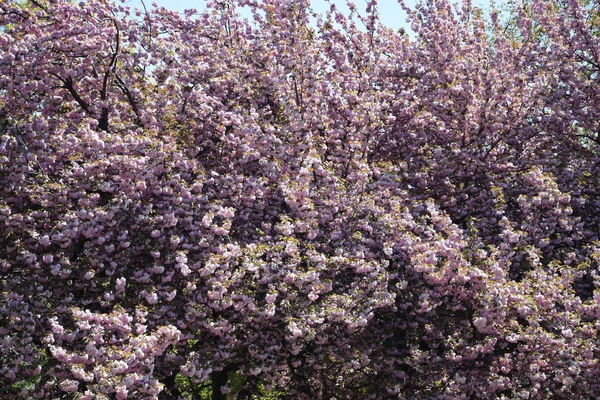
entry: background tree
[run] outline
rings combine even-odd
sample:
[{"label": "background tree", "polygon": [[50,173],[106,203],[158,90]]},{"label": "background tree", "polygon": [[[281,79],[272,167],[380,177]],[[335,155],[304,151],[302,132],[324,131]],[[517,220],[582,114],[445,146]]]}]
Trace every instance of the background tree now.
[{"label": "background tree", "polygon": [[[160,7],[142,11],[100,0],[81,3],[53,0],[22,7],[11,1],[0,4],[0,115],[7,116],[0,141],[0,335],[0,384],[5,398],[195,398],[208,392],[213,399],[258,397],[269,391],[283,398],[595,398],[598,393],[598,346],[595,340],[599,312],[595,278],[598,254],[596,116],[596,8],[575,1],[554,4],[538,0],[515,5],[514,30],[506,30],[496,12],[488,19],[467,0],[458,8],[443,0],[429,1],[408,12],[417,36],[413,41],[378,24],[376,2],[369,2],[366,15],[344,16],[333,8],[325,15],[313,16],[307,1],[238,1],[209,3],[206,12],[180,15]],[[254,20],[240,19],[238,6],[250,6]]]}]

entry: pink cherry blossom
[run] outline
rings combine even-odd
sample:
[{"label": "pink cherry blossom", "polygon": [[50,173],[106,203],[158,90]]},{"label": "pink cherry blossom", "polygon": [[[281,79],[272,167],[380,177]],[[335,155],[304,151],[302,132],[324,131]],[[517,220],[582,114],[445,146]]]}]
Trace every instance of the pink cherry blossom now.
[{"label": "pink cherry blossom", "polygon": [[213,399],[273,396],[300,399],[319,398],[512,399],[595,398],[600,396],[598,263],[600,259],[599,148],[600,142],[598,10],[590,0],[514,1],[505,10],[482,10],[468,0],[454,6],[449,0],[420,1],[412,9],[401,0],[414,36],[381,25],[376,0],[350,6],[349,16],[332,7],[322,14],[313,13],[309,0],[231,0],[208,2],[206,10],[177,13],[158,6],[133,9],[123,2],[54,0],[0,3],[0,391],[8,398],[193,398],[209,387]]}]

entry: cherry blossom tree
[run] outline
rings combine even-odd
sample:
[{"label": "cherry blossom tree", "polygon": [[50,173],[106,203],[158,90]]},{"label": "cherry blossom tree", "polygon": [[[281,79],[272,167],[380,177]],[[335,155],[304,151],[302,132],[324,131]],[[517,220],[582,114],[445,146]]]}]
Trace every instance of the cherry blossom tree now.
[{"label": "cherry blossom tree", "polygon": [[[0,385],[3,398],[147,399],[174,398],[250,399],[268,395],[279,398],[429,398],[433,399],[596,398],[600,391],[599,343],[600,297],[596,289],[599,257],[598,10],[591,4],[575,0],[516,2],[509,27],[495,10],[488,16],[467,1],[455,6],[444,0],[430,0],[407,10],[415,39],[380,25],[375,0],[363,12],[350,3],[350,16],[332,9],[323,15],[313,15],[308,0],[235,0],[209,2],[205,11],[180,14],[158,7],[135,9],[105,0],[6,2],[0,4],[0,183]],[[251,9],[251,20],[240,17],[240,6]]]}]

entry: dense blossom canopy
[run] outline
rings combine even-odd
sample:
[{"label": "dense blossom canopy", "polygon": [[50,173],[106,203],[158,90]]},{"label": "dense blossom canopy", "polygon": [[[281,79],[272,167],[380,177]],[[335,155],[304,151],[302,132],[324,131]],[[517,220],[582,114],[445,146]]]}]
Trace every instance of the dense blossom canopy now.
[{"label": "dense blossom canopy", "polygon": [[[325,15],[313,15],[308,0],[224,0],[211,2],[203,13],[178,14],[159,7],[137,10],[107,1],[5,0],[0,3],[0,398],[147,399],[190,398],[211,392],[212,398],[415,399],[600,398],[600,292],[597,271],[600,260],[600,56],[598,7],[579,0],[533,0],[515,4],[507,15],[486,15],[466,1],[455,7],[446,0],[429,0],[408,11],[415,38],[380,25],[375,1],[345,17],[333,7]],[[252,19],[239,17],[240,6],[252,10]]]}]

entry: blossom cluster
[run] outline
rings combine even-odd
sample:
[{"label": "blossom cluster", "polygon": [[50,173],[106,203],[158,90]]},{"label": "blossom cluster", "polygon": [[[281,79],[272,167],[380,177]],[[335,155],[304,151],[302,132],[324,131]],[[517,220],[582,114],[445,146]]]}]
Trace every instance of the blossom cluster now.
[{"label": "blossom cluster", "polygon": [[[269,389],[287,398],[534,399],[600,397],[600,296],[598,278],[600,257],[599,10],[584,0],[514,2],[508,23],[495,9],[488,16],[468,0],[453,6],[449,0],[424,1],[407,10],[415,37],[389,29],[379,22],[376,1],[369,1],[367,11],[312,13],[309,0],[228,0],[209,2],[205,11],[179,14],[157,6],[139,11],[107,0],[0,1],[0,398],[148,399],[190,397],[210,386],[213,399],[249,398]],[[238,14],[241,7],[251,10],[251,20]],[[244,377],[241,385],[232,384],[232,375]]]}]

